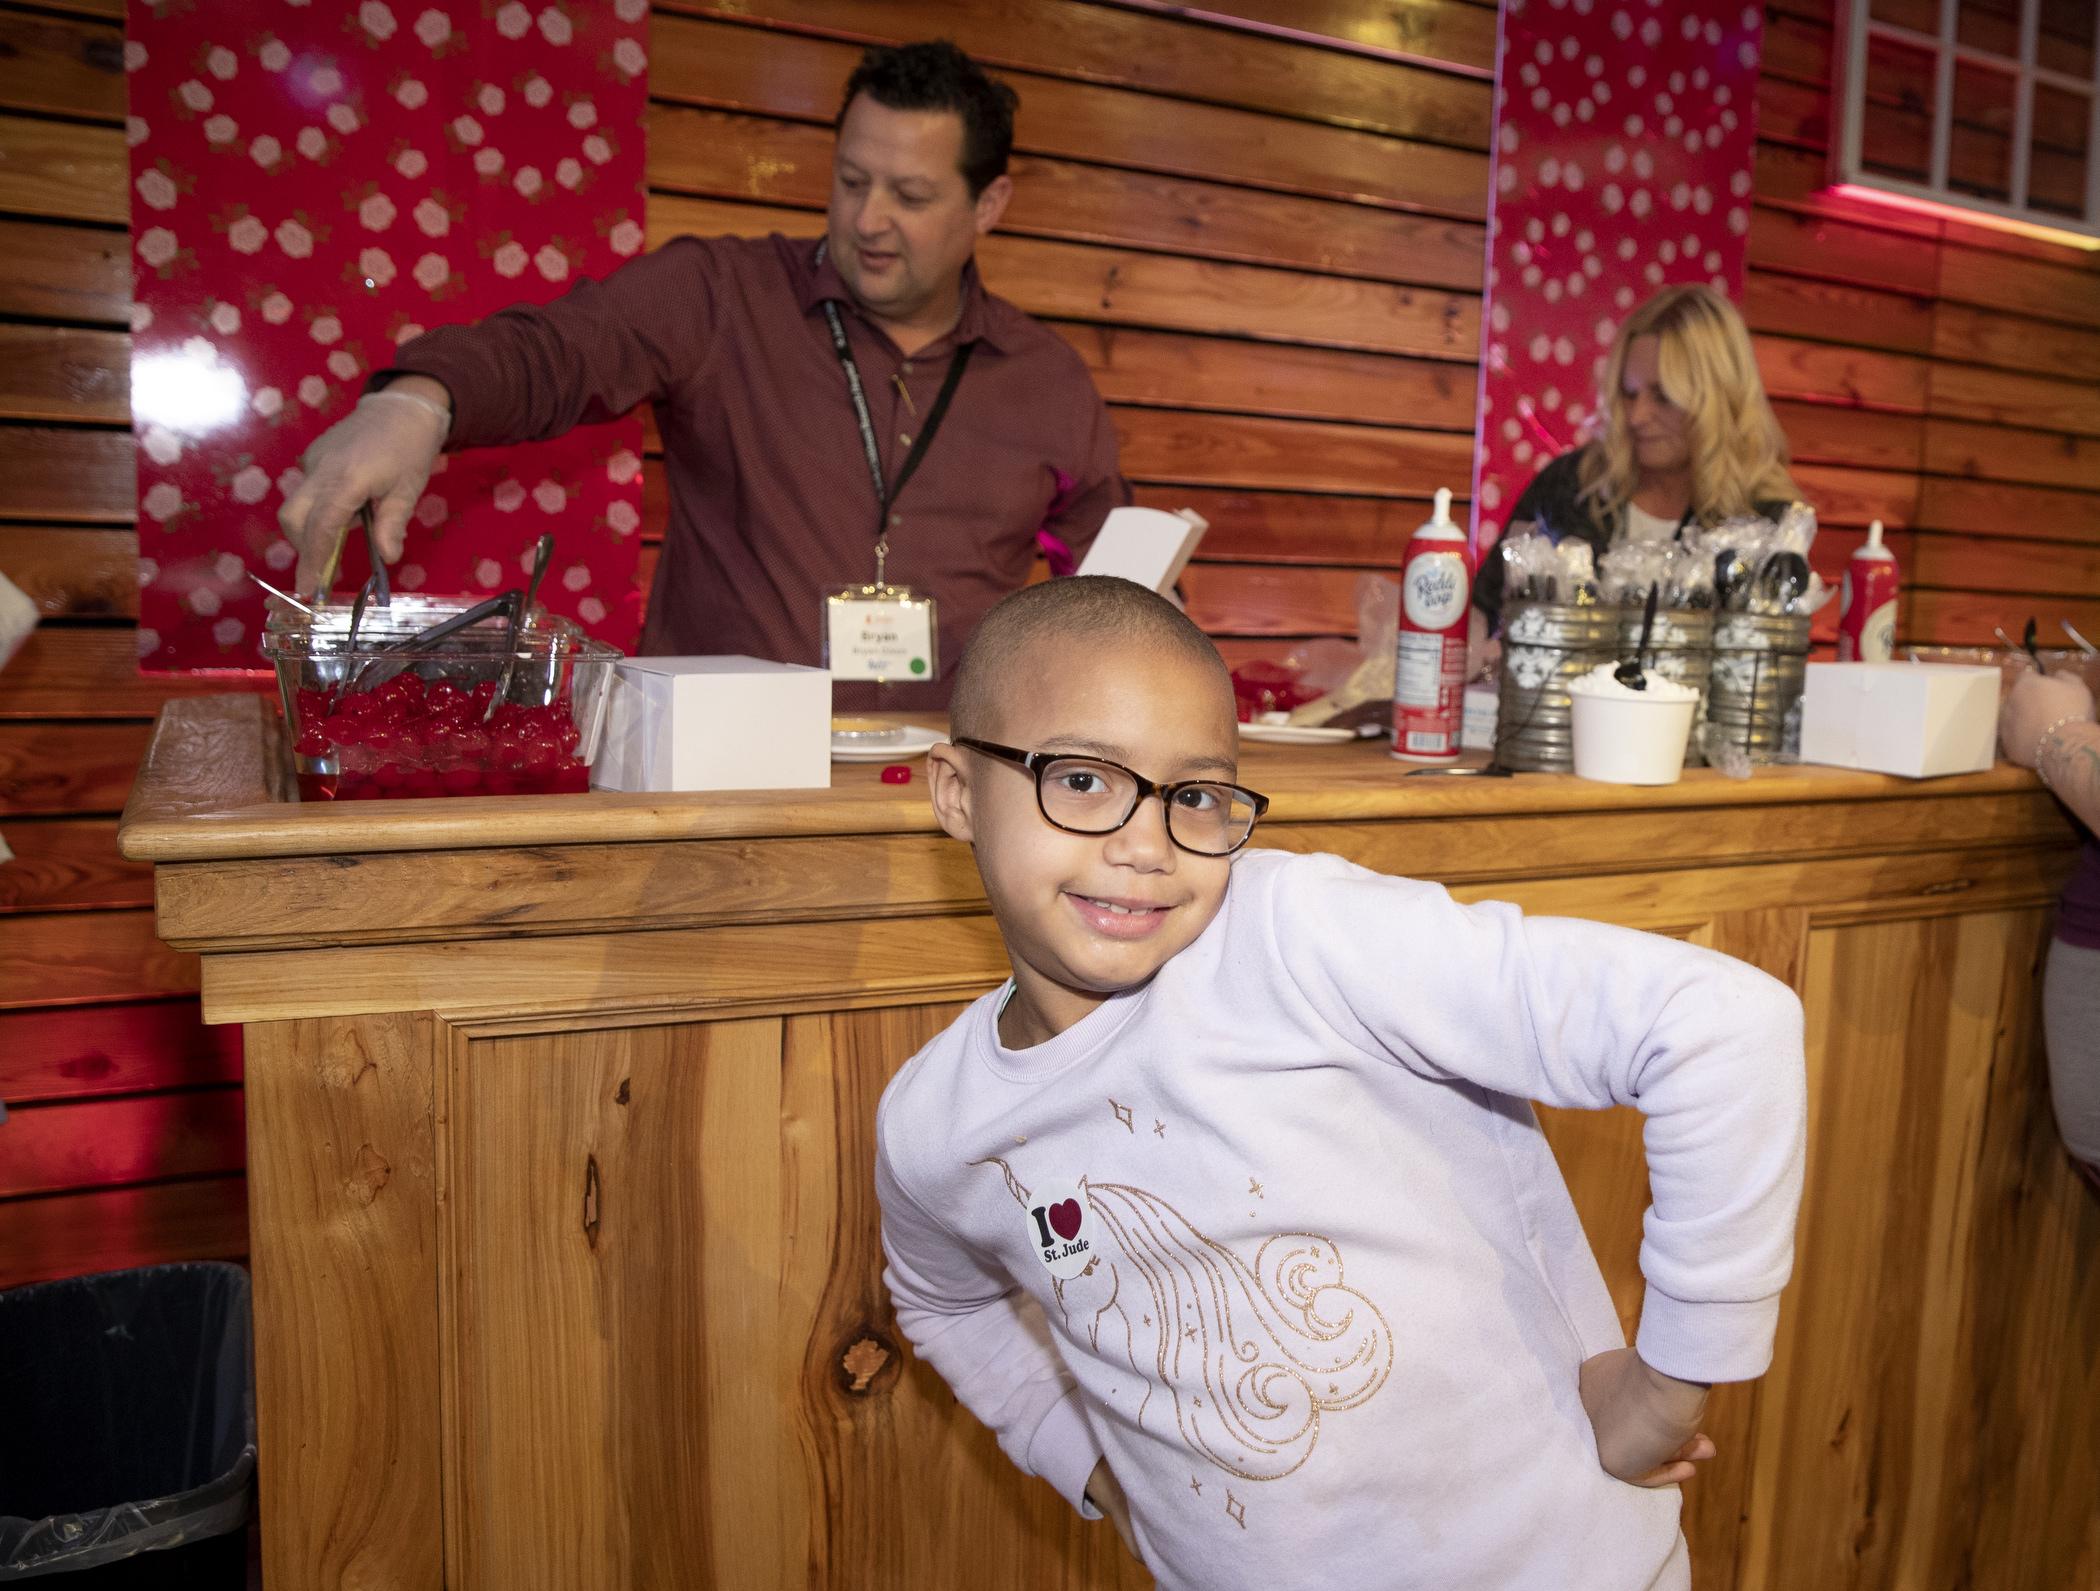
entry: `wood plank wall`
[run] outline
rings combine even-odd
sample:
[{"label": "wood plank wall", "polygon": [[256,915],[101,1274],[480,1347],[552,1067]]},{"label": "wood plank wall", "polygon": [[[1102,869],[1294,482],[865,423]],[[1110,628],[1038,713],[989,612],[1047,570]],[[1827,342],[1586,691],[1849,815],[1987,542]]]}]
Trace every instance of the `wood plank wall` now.
[{"label": "wood plank wall", "polygon": [[0,830],[17,857],[0,869],[0,1096],[11,1112],[0,1128],[0,1284],[163,1259],[237,1257],[246,1251],[239,1035],[206,1029],[197,1018],[195,960],[164,949],[153,936],[150,872],[117,857],[114,829],[154,713],[173,688],[135,674],[136,554],[128,385],[130,285],[121,0],[63,0],[39,6],[0,4],[0,567],[38,602],[45,622],[0,677]]},{"label": "wood plank wall", "polygon": [[[1165,14],[1175,8],[1028,0],[661,0],[652,36],[649,227],[654,242],[683,231],[817,234],[829,189],[830,129],[843,83],[866,42],[945,36],[999,69],[1020,93],[1012,208],[979,257],[987,282],[1077,348],[1109,403],[1141,502],[1201,510],[1213,528],[1185,582],[1192,614],[1219,637],[1252,638],[1352,629],[1356,573],[1394,564],[1438,485],[1469,492],[1495,38],[1493,6],[1426,0],[1400,6],[1248,0],[1203,7],[1207,22]],[[1284,20],[1326,44],[1264,32]]]},{"label": "wood plank wall", "polygon": [[[1831,579],[1875,515],[1886,520],[1904,575],[1899,631],[1905,641],[1989,645],[1997,625],[2016,635],[2030,613],[2063,645],[2052,621],[2064,617],[2097,641],[2100,637],[2100,253],[1866,203],[1819,198],[1830,132],[1829,78],[1836,0],[1777,0],[1769,8],[1758,104],[1758,158],[1745,309],[1806,489],[1832,533],[1819,538],[1817,565]],[[1923,138],[1925,109],[1896,84],[1870,83],[1877,119]],[[1956,146],[1986,152],[1987,130],[1969,126]]]},{"label": "wood plank wall", "polygon": [[[1435,486],[1469,481],[1495,11],[1469,0],[1222,0],[1199,18],[1137,0],[662,0],[654,17],[648,219],[655,240],[683,230],[817,230],[837,92],[862,43],[947,35],[999,67],[1022,93],[1015,206],[981,256],[993,287],[1048,321],[1083,354],[1111,405],[1143,501],[1201,508],[1215,528],[1187,582],[1193,610],[1234,656],[1350,629],[1358,573],[1394,567]],[[136,591],[127,399],[129,280],[120,0],[0,0],[0,567],[37,597],[47,622],[0,680],[0,829],[21,857],[0,878],[0,1244],[0,1282],[159,1258],[237,1255],[245,1245],[238,1045],[197,1023],[194,964],[154,941],[148,876],[115,856],[113,827],[154,711],[171,689],[132,671]],[[1770,14],[1748,308],[1766,377],[1830,531],[1818,560],[1832,576],[1873,514],[1898,527],[1910,638],[1974,641],[2031,610],[2100,629],[2100,256],[1809,197],[1820,180],[1831,16],[1824,0],[1783,0]],[[661,472],[651,466],[649,524],[662,525]]]}]

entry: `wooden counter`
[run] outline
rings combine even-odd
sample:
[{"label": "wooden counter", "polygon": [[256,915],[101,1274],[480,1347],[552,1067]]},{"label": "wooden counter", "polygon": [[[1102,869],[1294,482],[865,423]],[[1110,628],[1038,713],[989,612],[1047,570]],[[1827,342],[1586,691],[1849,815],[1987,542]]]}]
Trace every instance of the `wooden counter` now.
[{"label": "wooden counter", "polygon": [[[1083,1526],[1046,1487],[1022,1479],[901,1343],[882,1292],[871,1162],[874,1101],[892,1071],[1006,969],[967,851],[934,829],[923,786],[882,787],[873,768],[837,768],[831,791],[698,797],[594,796],[300,806],[282,801],[273,724],[257,699],[203,699],[166,708],[122,826],[125,854],[154,862],[161,934],[201,956],[207,1019],[245,1024],[265,1562],[271,1590],[524,1591],[1140,1587],[1108,1528]],[[2059,1588],[2100,1584],[2100,1205],[2080,1188],[2053,1136],[2036,1017],[2037,963],[2073,839],[2052,799],[2017,769],[1920,784],[1826,769],[1769,770],[1742,784],[1706,772],[1653,792],[1555,778],[1409,779],[1373,748],[1247,749],[1242,778],[1275,799],[1257,841],[1449,882],[1455,892],[1684,936],[1753,961],[1801,990],[1809,1010],[1810,1180],[1772,1374],[1717,1395],[1710,1426],[1723,1451],[1686,1503],[1700,1587]],[[1639,1117],[1542,1112],[1625,1317],[1639,1309]]]}]

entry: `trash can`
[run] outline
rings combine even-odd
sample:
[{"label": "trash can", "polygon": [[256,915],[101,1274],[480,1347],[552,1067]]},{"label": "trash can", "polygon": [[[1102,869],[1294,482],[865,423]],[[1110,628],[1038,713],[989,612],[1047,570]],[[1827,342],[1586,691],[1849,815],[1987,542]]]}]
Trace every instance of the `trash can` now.
[{"label": "trash can", "polygon": [[49,1577],[54,1591],[127,1586],[243,1587],[246,1583],[245,1531],[257,1451],[251,1363],[250,1282],[241,1266],[184,1262],[19,1287],[0,1294],[0,1583]]}]

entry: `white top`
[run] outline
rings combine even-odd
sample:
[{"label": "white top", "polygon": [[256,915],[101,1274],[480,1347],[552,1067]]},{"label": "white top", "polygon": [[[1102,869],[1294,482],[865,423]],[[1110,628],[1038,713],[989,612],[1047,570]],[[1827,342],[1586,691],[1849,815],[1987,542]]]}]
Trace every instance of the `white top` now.
[{"label": "white top", "polygon": [[1646,511],[1630,500],[1626,508],[1626,526],[1625,539],[1634,542],[1666,542],[1674,539],[1680,524],[1680,519],[1659,517]]},{"label": "white top", "polygon": [[1640,1258],[1649,1285],[1638,1340],[1649,1363],[1688,1380],[1749,1379],[1767,1367],[1801,1182],[1805,1101],[1802,1008],[1789,989],[1739,962],[1668,939],[1453,900],[1438,886],[1370,873],[1333,857],[1250,851],[1236,860],[1225,906],[1204,934],[1141,988],[1112,998],[1052,1041],[1016,1052],[998,1042],[999,992],[982,998],[898,1073],[879,1107],[877,1174],[890,1288],[902,1330],[1018,1463],[1074,1501],[1104,1453],[1128,1494],[1144,1560],[1166,1591],[1267,1591],[1278,1586],[1597,1589],[1687,1585],[1676,1489],[1635,1489],[1604,1474],[1576,1388],[1581,1361],[1624,1342],[1610,1299],[1529,1100],[1643,1109],[1652,1196]]}]

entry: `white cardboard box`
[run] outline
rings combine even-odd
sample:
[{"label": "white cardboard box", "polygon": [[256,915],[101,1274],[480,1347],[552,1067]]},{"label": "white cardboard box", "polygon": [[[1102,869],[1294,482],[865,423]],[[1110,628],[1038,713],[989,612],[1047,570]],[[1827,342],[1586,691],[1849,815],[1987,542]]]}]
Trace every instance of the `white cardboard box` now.
[{"label": "white cardboard box", "polygon": [[1994,667],[1886,662],[1810,663],[1806,671],[1800,755],[1802,761],[1919,777],[1987,770],[1994,762],[2001,672]]},{"label": "white cardboard box", "polygon": [[1192,510],[1166,511],[1136,506],[1118,507],[1109,513],[1076,573],[1085,576],[1114,576],[1126,578],[1163,594],[1169,593],[1209,527],[1206,520]]},{"label": "white cardboard box", "polygon": [[735,656],[634,658],[619,662],[611,689],[604,743],[592,769],[592,786],[607,790],[684,792],[712,790],[828,788],[830,781],[831,675],[822,669]]}]

